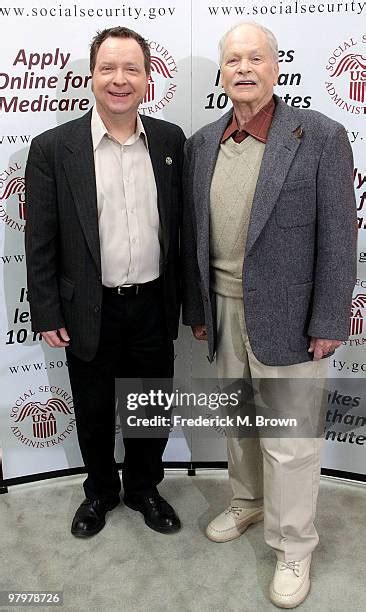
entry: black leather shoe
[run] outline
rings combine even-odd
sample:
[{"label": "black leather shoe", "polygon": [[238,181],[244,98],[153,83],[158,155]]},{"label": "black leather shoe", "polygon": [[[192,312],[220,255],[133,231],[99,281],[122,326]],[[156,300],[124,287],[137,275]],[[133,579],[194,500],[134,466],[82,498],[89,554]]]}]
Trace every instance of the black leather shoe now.
[{"label": "black leather shoe", "polygon": [[143,514],[146,524],[152,529],[160,533],[169,534],[177,532],[181,527],[180,519],[167,501],[162,498],[159,494],[153,494],[149,496],[144,497],[140,496],[125,496],[124,501],[125,505],[134,510],[139,511]]},{"label": "black leather shoe", "polygon": [[100,499],[91,500],[86,498],[79,507],[76,512],[71,527],[71,533],[77,537],[89,537],[98,533],[105,525],[105,517],[107,512],[114,509],[120,502],[120,498],[118,497],[108,501]]}]

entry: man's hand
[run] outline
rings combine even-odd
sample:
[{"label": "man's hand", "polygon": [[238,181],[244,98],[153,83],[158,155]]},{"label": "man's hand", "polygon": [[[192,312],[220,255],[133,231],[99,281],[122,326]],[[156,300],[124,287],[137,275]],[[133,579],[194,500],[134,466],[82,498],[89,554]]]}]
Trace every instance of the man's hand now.
[{"label": "man's hand", "polygon": [[69,346],[70,339],[67,332],[65,328],[60,328],[60,329],[53,331],[40,332],[46,343],[51,347],[61,348]]},{"label": "man's hand", "polygon": [[314,355],[314,360],[319,360],[327,355],[332,352],[342,344],[342,341],[316,338],[312,337],[310,343],[309,347],[308,352],[312,352]]},{"label": "man's hand", "polygon": [[206,342],[208,338],[207,335],[207,326],[205,325],[195,325],[191,327],[194,337],[198,340],[206,340]]}]

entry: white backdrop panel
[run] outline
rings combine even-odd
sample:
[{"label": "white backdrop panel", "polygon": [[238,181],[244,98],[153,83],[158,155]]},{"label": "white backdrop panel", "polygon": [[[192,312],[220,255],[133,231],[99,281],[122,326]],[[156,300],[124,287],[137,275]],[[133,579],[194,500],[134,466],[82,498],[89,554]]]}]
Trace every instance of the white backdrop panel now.
[{"label": "white backdrop panel", "polygon": [[[17,16],[13,7],[0,9],[0,24],[2,28],[2,53],[0,64],[0,251],[1,373],[0,422],[5,478],[80,466],[81,459],[77,443],[64,351],[50,351],[30,330],[24,257],[24,170],[30,139],[36,134],[83,114],[92,104],[88,66],[88,45],[96,30],[115,25],[124,25],[137,30],[150,41],[152,54],[167,65],[168,77],[154,69],[148,97],[141,109],[144,113],[178,123],[188,135],[203,125],[216,119],[230,107],[218,79],[217,42],[227,29],[243,19],[255,19],[273,30],[279,39],[281,73],[276,91],[289,105],[320,110],[345,125],[353,148],[355,160],[355,183],[359,220],[358,276],[350,324],[351,337],[336,353],[330,364],[331,390],[329,408],[332,418],[338,405],[333,393],[354,399],[352,406],[343,405],[343,420],[364,414],[366,398],[362,386],[366,370],[366,204],[365,122],[366,74],[362,62],[366,52],[365,3],[267,0],[240,2],[196,0],[191,4],[180,1],[141,0],[138,7],[112,1],[105,5],[95,0],[49,3],[33,0]],[[171,437],[164,458],[172,461],[226,461],[225,437],[208,441]],[[189,330],[183,328],[176,344],[176,371],[178,377],[194,376],[211,377],[216,370],[206,360],[206,347],[192,342]],[[323,457],[324,467],[364,474],[364,445],[352,442],[327,441]],[[61,401],[55,419],[32,421],[24,408],[32,402],[49,406],[49,400]],[[355,54],[354,69],[347,68],[347,55]],[[122,459],[123,449],[118,434],[116,457]],[[345,421],[329,429],[347,427]],[[353,381],[351,391],[347,386],[347,380]],[[363,430],[358,426],[357,435]]]}]

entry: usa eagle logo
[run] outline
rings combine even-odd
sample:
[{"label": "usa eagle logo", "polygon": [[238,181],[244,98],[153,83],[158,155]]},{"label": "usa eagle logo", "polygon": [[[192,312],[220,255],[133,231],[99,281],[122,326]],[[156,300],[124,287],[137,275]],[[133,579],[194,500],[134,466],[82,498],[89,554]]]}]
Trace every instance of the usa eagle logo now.
[{"label": "usa eagle logo", "polygon": [[343,57],[335,68],[331,77],[338,77],[347,72],[350,76],[349,89],[349,96],[352,100],[363,103],[366,97],[366,57],[360,54],[348,54]]},{"label": "usa eagle logo", "polygon": [[350,326],[350,336],[359,335],[363,333],[364,327],[364,323],[366,316],[366,294],[357,294],[352,301],[352,310]]},{"label": "usa eagle logo", "polygon": [[0,196],[0,200],[7,200],[10,196],[14,195],[18,195],[19,205],[19,218],[24,221],[26,217],[26,212],[25,208],[26,204],[25,197],[25,179],[22,177],[15,177],[9,181],[5,189],[3,194]]},{"label": "usa eagle logo", "polygon": [[151,102],[155,96],[155,83],[152,77],[152,72],[162,75],[165,79],[169,78],[173,78],[167,66],[163,60],[156,56],[151,56],[151,71],[148,82],[147,92],[143,100],[143,103]]},{"label": "usa eagle logo", "polygon": [[57,423],[55,413],[61,413],[65,415],[69,415],[72,414],[72,410],[61,400],[57,398],[50,398],[46,403],[36,402],[29,402],[24,405],[21,410],[15,421],[17,423],[23,421],[28,417],[32,417],[33,432],[33,436],[37,438],[46,438],[55,435],[57,432]]}]

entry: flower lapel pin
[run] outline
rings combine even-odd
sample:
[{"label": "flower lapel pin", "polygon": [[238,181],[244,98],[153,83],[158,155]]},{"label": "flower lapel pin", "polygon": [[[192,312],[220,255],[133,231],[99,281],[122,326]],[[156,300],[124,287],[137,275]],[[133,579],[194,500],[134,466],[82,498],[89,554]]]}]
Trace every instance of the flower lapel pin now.
[{"label": "flower lapel pin", "polygon": [[302,126],[298,126],[293,132],[293,134],[297,139],[301,139],[304,133]]}]

